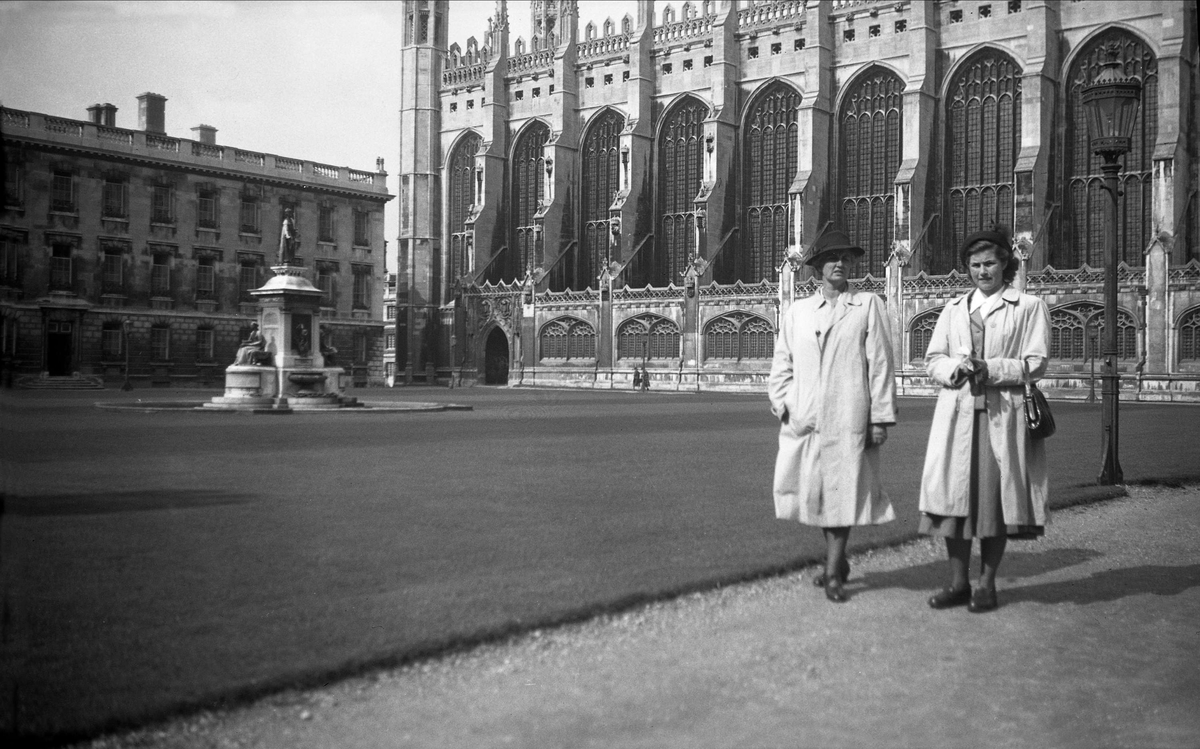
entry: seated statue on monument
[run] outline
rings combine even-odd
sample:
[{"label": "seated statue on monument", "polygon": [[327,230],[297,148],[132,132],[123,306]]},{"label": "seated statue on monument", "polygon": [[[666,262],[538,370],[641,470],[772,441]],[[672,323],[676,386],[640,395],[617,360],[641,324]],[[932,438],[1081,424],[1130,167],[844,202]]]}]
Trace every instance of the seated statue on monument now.
[{"label": "seated statue on monument", "polygon": [[322,326],[319,340],[320,344],[320,351],[323,357],[325,365],[329,367],[336,366],[335,360],[338,349],[333,344],[333,337],[332,332],[329,328]]},{"label": "seated statue on monument", "polygon": [[284,216],[282,224],[278,255],[278,261],[280,265],[290,265],[294,259],[299,241],[298,232],[292,208],[288,207],[284,211]]},{"label": "seated statue on monument", "polygon": [[257,323],[252,323],[249,334],[239,347],[233,366],[270,366],[274,363],[272,353],[266,351],[266,342],[260,331]]}]

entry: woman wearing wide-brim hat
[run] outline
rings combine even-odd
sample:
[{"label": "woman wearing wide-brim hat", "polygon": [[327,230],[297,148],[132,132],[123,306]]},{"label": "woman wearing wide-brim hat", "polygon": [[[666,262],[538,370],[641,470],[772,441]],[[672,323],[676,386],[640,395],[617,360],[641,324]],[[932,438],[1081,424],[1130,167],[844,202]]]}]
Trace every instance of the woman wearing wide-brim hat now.
[{"label": "woman wearing wide-brim hat", "polygon": [[780,420],[779,445],[774,476],[774,503],[777,517],[823,528],[827,549],[825,569],[816,579],[829,600],[840,603],[848,600],[843,587],[850,573],[845,550],[852,526],[886,523],[894,519],[893,509],[880,481],[879,449],[887,437],[887,426],[895,423],[895,380],[889,329],[881,298],[855,289],[848,282],[853,267],[864,252],[841,231],[830,231],[819,237],[803,258],[821,280],[819,293],[793,303],[781,317],[768,389],[773,412]]},{"label": "woman wearing wide-brim hat", "polygon": [[[949,562],[949,585],[927,601],[932,608],[941,609],[964,605],[975,614],[993,610],[999,606],[994,581],[1009,539],[1031,539],[1043,535],[1048,487],[1044,442],[1027,434],[1023,409],[1024,381],[1038,381],[1046,370],[1050,337],[1049,313],[1044,302],[1011,286],[1018,267],[1007,232],[1000,226],[968,236],[959,252],[976,288],[948,303],[940,314],[924,359],[929,377],[941,386],[930,432],[920,491],[921,533],[944,538]],[[977,587],[972,591],[967,575],[974,538],[980,538],[981,571]]]}]

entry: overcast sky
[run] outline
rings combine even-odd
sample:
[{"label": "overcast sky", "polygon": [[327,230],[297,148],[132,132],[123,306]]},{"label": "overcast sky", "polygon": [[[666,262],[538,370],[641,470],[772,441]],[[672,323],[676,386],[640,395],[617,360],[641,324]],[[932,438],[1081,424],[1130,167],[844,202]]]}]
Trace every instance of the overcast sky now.
[{"label": "overcast sky", "polygon": [[[117,127],[137,128],[137,95],[149,91],[166,96],[166,130],[170,136],[192,138],[191,128],[201,123],[216,127],[218,144],[371,171],[377,157],[384,157],[392,195],[397,194],[400,3],[361,1],[316,2],[182,1],[50,1],[0,0],[0,103],[8,107],[86,121],[88,105],[107,102],[118,106]],[[470,35],[482,40],[495,0],[450,0],[450,40],[463,46]],[[580,3],[580,26],[637,11],[633,0],[585,0]],[[528,0],[508,0],[511,38],[530,36]],[[394,251],[398,212],[394,201],[388,204],[386,238]]]}]

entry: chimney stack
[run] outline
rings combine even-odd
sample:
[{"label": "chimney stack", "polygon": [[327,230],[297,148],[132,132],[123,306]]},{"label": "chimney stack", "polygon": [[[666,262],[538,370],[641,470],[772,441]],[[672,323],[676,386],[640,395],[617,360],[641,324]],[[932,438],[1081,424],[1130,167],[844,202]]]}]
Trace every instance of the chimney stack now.
[{"label": "chimney stack", "polygon": [[136,97],[139,103],[139,129],[143,130],[148,133],[160,134],[165,135],[165,104],[167,98],[158,94],[147,92]]},{"label": "chimney stack", "polygon": [[87,108],[90,122],[108,127],[115,127],[115,116],[118,108],[114,105],[110,103],[101,104],[97,103]]},{"label": "chimney stack", "polygon": [[202,124],[190,129],[195,134],[194,139],[205,145],[216,145],[216,141],[215,136],[218,129],[210,125]]}]

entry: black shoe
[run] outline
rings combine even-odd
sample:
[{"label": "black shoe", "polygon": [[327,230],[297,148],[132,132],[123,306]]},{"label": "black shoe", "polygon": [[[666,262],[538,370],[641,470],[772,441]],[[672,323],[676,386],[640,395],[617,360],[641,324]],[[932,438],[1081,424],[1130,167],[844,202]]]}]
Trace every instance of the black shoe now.
[{"label": "black shoe", "polygon": [[835,603],[843,603],[849,600],[843,589],[842,584],[840,580],[827,581],[824,587],[827,599]]},{"label": "black shoe", "polygon": [[[850,564],[844,558],[839,566],[839,577],[842,584],[847,582],[850,572]],[[826,580],[826,572],[823,570],[813,578],[813,583],[815,587],[824,587]]]},{"label": "black shoe", "polygon": [[994,588],[992,589],[981,587],[975,590],[967,607],[968,611],[972,613],[982,613],[994,610],[998,607],[998,601],[996,592]]},{"label": "black shoe", "polygon": [[939,610],[954,607],[965,605],[970,605],[972,601],[972,590],[969,586],[957,591],[947,587],[932,596],[928,600],[928,604],[931,608]]}]

